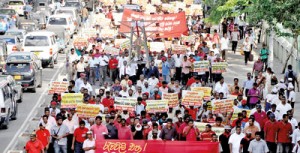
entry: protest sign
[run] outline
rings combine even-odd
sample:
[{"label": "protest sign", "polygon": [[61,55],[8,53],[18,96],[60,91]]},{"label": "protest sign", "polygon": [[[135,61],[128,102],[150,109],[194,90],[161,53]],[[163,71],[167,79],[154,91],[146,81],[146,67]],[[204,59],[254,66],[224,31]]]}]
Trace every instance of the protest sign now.
[{"label": "protest sign", "polygon": [[114,37],[117,33],[117,31],[113,29],[102,29],[100,33],[101,37],[106,38],[114,38]]},{"label": "protest sign", "polygon": [[109,46],[105,46],[104,51],[106,54],[115,55],[119,55],[119,52],[121,50],[114,47]]},{"label": "protest sign", "polygon": [[209,61],[207,60],[203,61],[195,61],[193,64],[193,72],[203,73],[204,72],[208,72],[209,70]]},{"label": "protest sign", "polygon": [[168,49],[172,48],[172,41],[164,41],[165,48]]},{"label": "protest sign", "polygon": [[200,91],[195,91],[183,90],[182,93],[182,99],[181,104],[187,106],[201,106],[202,104],[203,99],[203,95],[204,93]]},{"label": "protest sign", "polygon": [[79,37],[78,37],[74,39],[73,43],[76,48],[83,47],[84,47],[88,46],[88,42],[87,39]]},{"label": "protest sign", "polygon": [[211,98],[211,92],[212,88],[210,87],[191,87],[191,91],[203,92],[203,96],[204,100],[210,100]]},{"label": "protest sign", "polygon": [[83,94],[79,93],[62,93],[61,96],[61,108],[76,108],[77,104],[83,103]]},{"label": "protest sign", "polygon": [[80,103],[82,104],[77,104],[76,111],[76,112],[79,118],[80,117],[90,118],[94,118],[99,114],[100,110],[100,107],[98,105],[86,104]]},{"label": "protest sign", "polygon": [[120,25],[121,20],[122,22],[122,17],[123,13],[114,13],[112,14],[113,16],[115,26],[116,25]]},{"label": "protest sign", "polygon": [[188,48],[184,45],[182,45],[172,44],[172,53],[175,54],[185,54],[187,49]]},{"label": "protest sign", "polygon": [[85,37],[89,38],[94,37],[96,37],[97,33],[96,29],[90,28],[82,28],[82,36]]},{"label": "protest sign", "polygon": [[181,37],[181,41],[183,42],[187,42],[191,44],[194,44],[196,39],[196,35],[191,35],[187,36],[183,35]]},{"label": "protest sign", "polygon": [[122,5],[127,4],[127,0],[116,0],[116,5]]},{"label": "protest sign", "polygon": [[66,81],[54,81],[50,82],[48,90],[48,94],[52,94],[56,93],[60,94],[66,92],[68,89],[68,85],[70,84]]},{"label": "protest sign", "polygon": [[127,40],[125,41],[120,44],[120,48],[123,50],[124,49],[129,49],[130,47],[130,40]]},{"label": "protest sign", "polygon": [[148,113],[164,112],[167,112],[168,108],[168,100],[147,100],[146,103],[147,101],[147,105],[146,109]]},{"label": "protest sign", "polygon": [[162,99],[167,100],[168,100],[168,106],[171,107],[175,107],[179,104],[178,95],[177,93],[163,93],[162,95]]},{"label": "protest sign", "polygon": [[119,110],[123,110],[134,111],[136,103],[137,103],[137,98],[128,98],[116,97],[115,100],[114,104],[115,108],[115,109]]},{"label": "protest sign", "polygon": [[165,50],[165,46],[164,42],[150,42],[150,51],[162,52],[160,51]]},{"label": "protest sign", "polygon": [[251,110],[242,109],[238,108],[239,109],[234,109],[234,111],[231,118],[232,121],[238,118],[238,113],[240,113],[245,110],[247,113],[247,117],[249,118],[251,114]]},{"label": "protest sign", "polygon": [[[137,12],[127,9],[125,9],[123,13],[122,21],[142,20],[146,20],[145,21],[144,25],[150,24],[151,25],[147,26],[145,30],[150,32],[151,31],[157,31],[156,35],[152,35],[154,36],[152,37],[161,38],[180,37],[183,34],[187,34],[188,29],[187,27],[185,13],[183,12],[178,13],[174,14],[165,14],[161,15],[157,14],[150,15],[139,12]],[[131,22],[121,24],[119,31],[120,32],[130,32]],[[151,24],[153,20],[157,22],[152,24]]]},{"label": "protest sign", "polygon": [[113,6],[114,5],[114,1],[110,0],[101,0],[101,2],[102,2],[104,6]]},{"label": "protest sign", "polygon": [[[198,122],[194,122],[194,124],[198,129],[200,132],[206,131],[205,130],[205,128],[207,124],[210,124],[208,123]],[[220,136],[223,132],[224,134],[224,127],[216,127],[212,126],[212,132],[213,130],[216,134],[216,135]]]},{"label": "protest sign", "polygon": [[233,100],[231,99],[225,99],[223,100],[213,100],[212,103],[212,110],[214,114],[227,112],[231,112],[235,111],[233,109]]},{"label": "protest sign", "polygon": [[213,63],[212,64],[212,73],[221,73],[226,72],[226,68],[228,67],[228,63],[226,62],[215,62]]},{"label": "protest sign", "polygon": [[187,5],[192,5],[194,1],[195,0],[184,0],[184,3]]}]

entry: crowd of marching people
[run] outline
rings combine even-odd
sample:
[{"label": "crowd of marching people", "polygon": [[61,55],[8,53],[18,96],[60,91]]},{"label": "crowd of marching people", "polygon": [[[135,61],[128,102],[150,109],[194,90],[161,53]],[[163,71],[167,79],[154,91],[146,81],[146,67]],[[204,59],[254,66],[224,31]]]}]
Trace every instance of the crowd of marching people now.
[{"label": "crowd of marching people", "polygon": [[[173,141],[193,141],[216,142],[220,144],[219,151],[225,153],[261,153],[265,152],[276,153],[300,153],[300,124],[293,116],[296,98],[295,93],[295,88],[299,89],[297,78],[297,73],[293,72],[293,68],[290,64],[287,71],[282,79],[277,77],[268,65],[268,50],[265,44],[258,51],[260,55],[253,65],[253,71],[246,74],[245,78],[234,78],[234,84],[230,85],[226,83],[222,73],[212,73],[211,65],[216,62],[230,62],[227,57],[229,52],[236,53],[239,45],[243,51],[245,65],[249,66],[248,62],[253,60],[252,53],[257,47],[257,37],[253,29],[249,30],[242,18],[225,19],[221,24],[220,29],[212,30],[210,25],[205,23],[200,16],[192,16],[187,19],[189,30],[189,35],[196,34],[195,44],[183,43],[188,46],[186,54],[172,54],[171,49],[150,52],[148,58],[145,52],[134,54],[128,49],[122,50],[119,55],[109,55],[102,51],[105,46],[113,46],[113,40],[106,40],[99,35],[90,40],[91,45],[87,48],[72,48],[67,56],[67,63],[70,76],[69,84],[67,93],[83,93],[83,103],[96,105],[100,107],[99,115],[92,118],[77,117],[76,109],[61,108],[61,94],[54,94],[39,123],[39,127],[31,136],[25,148],[28,152],[36,153],[40,151],[51,153],[84,153],[101,152],[101,148],[97,147],[105,139],[132,140]],[[203,100],[202,106],[197,107],[184,105],[180,103],[182,96],[182,90],[190,90],[193,87],[211,87],[211,98]],[[177,93],[180,101],[177,107],[171,107],[165,112],[147,113],[147,100],[161,100],[163,93]],[[215,113],[211,110],[211,101],[233,98],[233,107],[231,112]],[[115,97],[136,98],[137,102],[133,111],[115,109],[114,102]],[[208,71],[204,72],[193,72],[193,62],[198,61],[206,61],[210,64]],[[107,18],[111,18],[112,8],[99,5],[97,13],[104,13]],[[196,127],[195,122],[205,123],[205,128],[202,132]],[[225,130],[218,136],[213,127],[221,127]],[[173,38],[171,43],[182,43],[179,38]],[[236,114],[233,118],[234,110],[243,110]],[[149,38],[149,41],[163,41],[163,39],[153,40]]]}]

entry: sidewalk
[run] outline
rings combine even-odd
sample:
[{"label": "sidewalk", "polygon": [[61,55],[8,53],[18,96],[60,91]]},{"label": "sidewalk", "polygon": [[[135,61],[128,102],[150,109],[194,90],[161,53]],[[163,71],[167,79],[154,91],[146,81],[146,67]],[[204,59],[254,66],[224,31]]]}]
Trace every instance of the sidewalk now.
[{"label": "sidewalk", "polygon": [[[242,41],[240,41],[239,44],[236,54],[235,55],[232,51],[228,51],[226,54],[229,66],[228,67],[227,72],[223,74],[226,83],[232,85],[233,83],[233,79],[235,78],[239,78],[239,85],[242,86],[248,72],[252,72],[253,65],[255,60],[257,60],[259,56],[259,52],[261,48],[261,44],[258,44],[258,48],[253,50],[252,54],[254,55],[254,61],[252,62],[248,62],[248,66],[244,64],[244,56],[239,53],[241,44]],[[283,63],[280,62],[278,58],[274,57],[273,61],[273,65],[272,69],[278,79],[279,80],[285,77],[284,76],[284,75],[280,73],[283,67]],[[294,111],[294,117],[298,120],[296,121],[300,121],[300,105],[299,101],[296,101]],[[296,91],[296,99],[300,99],[300,93]]]}]

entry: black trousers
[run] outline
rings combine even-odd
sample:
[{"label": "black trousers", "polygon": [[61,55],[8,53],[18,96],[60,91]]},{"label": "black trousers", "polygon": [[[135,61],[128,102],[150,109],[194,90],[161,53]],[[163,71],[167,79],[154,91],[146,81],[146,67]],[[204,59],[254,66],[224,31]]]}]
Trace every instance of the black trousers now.
[{"label": "black trousers", "polygon": [[67,137],[67,152],[70,153],[72,152],[71,146],[72,147],[73,134],[69,134]]},{"label": "black trousers", "polygon": [[232,41],[232,52],[233,50],[235,54],[236,51],[238,42],[236,41]]},{"label": "black trousers", "polygon": [[244,55],[245,59],[243,60],[245,60],[245,64],[247,64],[249,60],[250,55],[250,51],[244,51]]},{"label": "black trousers", "polygon": [[267,145],[269,149],[270,153],[276,153],[277,151],[277,144],[274,142],[268,142],[267,140]]},{"label": "black trousers", "polygon": [[244,33],[244,27],[243,26],[239,26],[240,38],[241,39],[243,39]]},{"label": "black trousers", "polygon": [[190,76],[189,72],[188,74],[186,74],[182,73],[182,84],[185,85],[186,85],[187,82]]},{"label": "black trousers", "polygon": [[180,82],[181,81],[181,77],[182,69],[181,67],[176,67],[175,72],[175,80],[178,80]]}]

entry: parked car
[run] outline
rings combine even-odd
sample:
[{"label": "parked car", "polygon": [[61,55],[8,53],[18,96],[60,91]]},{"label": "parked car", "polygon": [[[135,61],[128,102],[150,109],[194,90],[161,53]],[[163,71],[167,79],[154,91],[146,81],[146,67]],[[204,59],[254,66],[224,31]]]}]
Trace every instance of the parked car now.
[{"label": "parked car", "polygon": [[12,0],[8,1],[8,8],[13,9],[18,13],[18,14],[23,16],[24,14],[26,4],[25,0]]},{"label": "parked car", "polygon": [[8,49],[7,53],[8,55],[13,52],[18,51],[22,50],[21,49],[21,45],[22,46],[20,38],[19,38],[16,36],[2,35],[4,36],[0,36],[0,40],[8,42],[7,43],[7,51]]},{"label": "parked car", "polygon": [[5,35],[10,36],[17,36],[20,40],[22,42],[26,33],[26,30],[19,29],[15,28],[11,29],[10,29],[6,31]]},{"label": "parked car", "polygon": [[14,21],[17,26],[18,24],[19,16],[17,12],[13,9],[5,8],[0,8],[0,14],[7,15]]},{"label": "parked car", "polygon": [[78,10],[82,10],[82,5],[80,1],[72,0],[67,0],[65,3],[64,7],[74,7]]},{"label": "parked car", "polygon": [[23,98],[23,92],[22,88],[21,83],[17,83],[11,75],[0,75],[0,81],[5,80],[7,80],[9,82],[9,86],[13,89],[14,93],[14,98],[16,101],[17,102],[22,102]]},{"label": "parked car", "polygon": [[47,26],[46,30],[49,31],[54,32],[56,34],[56,38],[58,45],[59,51],[62,53],[64,53],[65,48],[67,48],[68,43],[69,45],[70,40],[70,36],[68,32],[67,32],[63,26]]},{"label": "parked car", "polygon": [[0,125],[2,129],[7,129],[10,120],[16,120],[17,116],[17,104],[15,100],[13,95],[14,93],[12,88],[9,84],[9,81],[7,80],[4,80],[0,81]]},{"label": "parked car", "polygon": [[[30,58],[33,53],[29,52],[18,52],[20,53],[15,53],[8,56],[4,69],[4,74],[8,75],[12,75],[16,82],[20,82],[23,89],[30,89],[34,92],[36,92],[36,88],[42,86],[42,67],[38,65],[38,63]],[[12,56],[14,57],[9,57]]]},{"label": "parked car", "polygon": [[56,41],[56,37],[54,32],[47,31],[41,30],[43,31],[38,31],[27,33],[23,42],[22,49],[25,52],[32,52],[40,58],[38,59],[41,59],[43,67],[44,66],[50,65],[51,68],[54,68],[54,63],[58,62],[57,61],[58,53],[58,44]]}]

